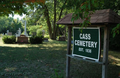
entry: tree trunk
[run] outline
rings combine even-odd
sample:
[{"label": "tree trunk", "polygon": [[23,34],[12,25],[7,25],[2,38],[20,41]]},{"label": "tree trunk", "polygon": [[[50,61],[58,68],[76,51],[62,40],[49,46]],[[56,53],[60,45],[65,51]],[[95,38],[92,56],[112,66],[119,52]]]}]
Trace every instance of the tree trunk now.
[{"label": "tree trunk", "polygon": [[51,39],[56,40],[56,0],[54,0],[54,17],[53,30],[53,38]]},{"label": "tree trunk", "polygon": [[[62,7],[60,12],[59,19],[58,20],[62,19],[61,18],[64,7],[67,1],[68,0],[65,0],[65,1]],[[56,28],[56,32],[59,31],[61,32],[59,28],[59,25],[57,25]]]},{"label": "tree trunk", "polygon": [[48,9],[46,5],[45,5],[42,7],[46,10],[44,12],[44,16],[45,16],[48,27],[48,30],[49,34],[51,40],[52,38],[52,29],[50,21]]}]

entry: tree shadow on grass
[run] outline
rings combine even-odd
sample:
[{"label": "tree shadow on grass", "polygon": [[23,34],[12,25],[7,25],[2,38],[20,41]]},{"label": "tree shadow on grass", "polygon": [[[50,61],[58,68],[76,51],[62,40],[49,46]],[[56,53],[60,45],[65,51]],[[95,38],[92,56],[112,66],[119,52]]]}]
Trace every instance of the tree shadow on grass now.
[{"label": "tree shadow on grass", "polygon": [[[72,59],[71,62],[71,74],[72,78],[102,78],[102,65],[101,65],[94,63],[87,62],[74,59]],[[118,78],[120,71],[120,66],[119,66],[115,64],[113,64],[114,60],[109,60],[110,64],[108,66],[108,78]]]},{"label": "tree shadow on grass", "polygon": [[52,48],[48,46],[42,45],[42,46],[40,45],[35,45],[37,46],[38,47],[33,47],[34,46],[35,46],[34,44],[32,47],[6,47],[4,46],[5,47],[0,47],[0,73],[1,71],[0,76],[0,78],[26,78],[24,77],[29,78],[37,78],[35,77],[42,78],[47,78],[51,76],[54,72],[54,68],[55,69],[61,70],[59,72],[63,71],[65,68],[65,62],[66,52],[65,47],[62,47],[62,48],[58,46],[56,46]]},{"label": "tree shadow on grass", "polygon": [[[61,71],[65,77],[65,70],[66,56],[67,46],[66,42],[59,42],[55,41],[57,42],[51,42],[47,43],[30,45],[31,44],[26,44],[25,47],[10,47],[0,46],[0,78],[26,78],[37,78],[35,77],[42,78],[51,78],[51,75],[55,73],[54,70],[57,69],[59,74]],[[102,72],[102,66],[98,64],[91,63],[83,61],[75,60],[76,59],[71,59],[71,74],[72,78],[101,78]],[[115,52],[110,52],[109,55],[109,60],[110,64],[108,66],[108,78],[117,78],[120,71],[120,66],[116,65],[120,62],[118,60],[120,59],[119,54],[118,54]],[[20,46],[24,45],[25,44],[20,44]]]},{"label": "tree shadow on grass", "polygon": [[[17,60],[22,61],[26,61],[26,59],[31,60],[44,59],[48,59],[50,57],[54,58],[58,58],[59,57],[59,58],[63,56],[59,56],[60,55],[63,53],[65,54],[66,53],[66,49],[67,48],[54,46],[50,45],[46,46],[42,45],[44,46],[38,45],[34,45],[31,47],[1,47],[0,50],[0,57],[1,59],[0,60],[3,61],[12,61]],[[51,55],[54,54],[53,56]]]}]

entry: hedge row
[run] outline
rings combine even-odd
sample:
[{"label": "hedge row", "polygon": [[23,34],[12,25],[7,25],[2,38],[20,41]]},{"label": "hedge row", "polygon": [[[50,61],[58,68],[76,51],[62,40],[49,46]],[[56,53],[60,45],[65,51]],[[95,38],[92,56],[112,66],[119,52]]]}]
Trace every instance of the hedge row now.
[{"label": "hedge row", "polygon": [[[44,37],[42,35],[40,36],[34,36],[30,37],[29,43],[30,42],[32,44],[41,44],[43,41]],[[2,37],[3,42],[6,44],[12,44],[16,43],[16,37],[14,36],[8,36],[6,35]]]}]

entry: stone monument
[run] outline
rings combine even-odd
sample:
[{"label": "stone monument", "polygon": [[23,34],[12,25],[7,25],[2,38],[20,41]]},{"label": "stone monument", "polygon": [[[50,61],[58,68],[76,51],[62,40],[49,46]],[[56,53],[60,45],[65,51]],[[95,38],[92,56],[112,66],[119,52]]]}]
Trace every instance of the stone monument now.
[{"label": "stone monument", "polygon": [[17,29],[16,37],[20,36],[21,34],[21,30],[20,27],[18,31]]},{"label": "stone monument", "polygon": [[28,35],[26,31],[26,20],[25,22],[25,26],[24,30],[24,34],[27,38]]}]

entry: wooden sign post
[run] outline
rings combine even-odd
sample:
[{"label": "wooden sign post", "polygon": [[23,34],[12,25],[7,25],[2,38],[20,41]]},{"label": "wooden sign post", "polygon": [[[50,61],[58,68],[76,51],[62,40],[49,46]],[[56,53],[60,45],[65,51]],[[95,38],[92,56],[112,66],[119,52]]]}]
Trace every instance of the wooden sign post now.
[{"label": "wooden sign post", "polygon": [[[68,39],[67,52],[68,55],[71,55],[71,37],[72,27],[68,27]],[[70,78],[70,60],[71,58],[67,56],[66,61],[66,78]]]},{"label": "wooden sign post", "polygon": [[102,72],[102,78],[107,78],[107,74],[108,62],[108,57],[109,43],[109,28],[108,27],[104,27],[104,39],[103,52],[103,59]]}]

